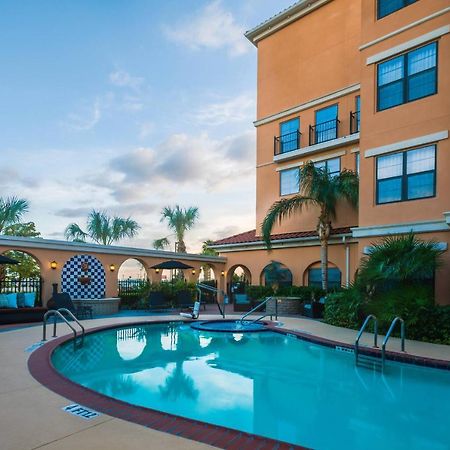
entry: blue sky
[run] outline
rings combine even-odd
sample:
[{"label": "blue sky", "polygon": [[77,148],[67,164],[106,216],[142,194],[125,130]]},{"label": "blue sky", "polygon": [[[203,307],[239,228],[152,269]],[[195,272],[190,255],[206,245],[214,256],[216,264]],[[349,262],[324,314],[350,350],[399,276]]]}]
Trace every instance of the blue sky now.
[{"label": "blue sky", "polygon": [[82,225],[88,212],[93,208],[135,218],[142,227],[138,237],[123,244],[149,247],[154,239],[169,234],[159,221],[161,208],[167,205],[196,206],[200,207],[200,223],[188,236],[188,251],[198,251],[204,239],[214,239],[253,228],[255,203],[255,132],[252,122],[255,117],[256,80],[256,49],[243,37],[243,32],[291,4],[292,0],[160,0],[51,0],[29,1],[1,0],[0,5],[1,66],[0,77],[0,151],[3,156],[0,168],[0,196],[16,195],[30,199],[31,209],[25,220],[34,220],[44,237],[62,239],[65,226],[74,221]]}]

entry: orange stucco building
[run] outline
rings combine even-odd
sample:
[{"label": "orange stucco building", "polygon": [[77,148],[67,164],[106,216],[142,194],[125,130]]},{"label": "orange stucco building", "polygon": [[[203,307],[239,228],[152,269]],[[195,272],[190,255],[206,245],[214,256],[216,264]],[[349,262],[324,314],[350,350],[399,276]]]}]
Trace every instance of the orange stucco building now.
[{"label": "orange stucco building", "polygon": [[445,265],[436,276],[436,300],[442,304],[450,303],[450,254],[447,249],[450,239],[450,143],[448,137],[450,122],[450,0],[301,0],[246,33],[246,37],[258,48],[257,96],[256,201],[256,230],[215,241],[215,248],[227,258],[226,273],[228,283],[236,267],[240,266],[252,284],[264,283],[263,268],[273,260],[278,261],[291,271],[293,285],[317,284],[320,247],[315,229],[318,212],[312,209],[290,218],[274,229],[272,250],[269,254],[261,241],[261,224],[269,208],[275,201],[298,192],[298,168],[307,161],[312,161],[334,174],[345,168],[358,171],[360,176],[360,199],[357,211],[344,204],[340,205],[329,248],[330,278],[332,283],[345,285],[352,281],[360,260],[372,243],[384,236],[412,231],[425,240],[435,239],[445,251]]}]

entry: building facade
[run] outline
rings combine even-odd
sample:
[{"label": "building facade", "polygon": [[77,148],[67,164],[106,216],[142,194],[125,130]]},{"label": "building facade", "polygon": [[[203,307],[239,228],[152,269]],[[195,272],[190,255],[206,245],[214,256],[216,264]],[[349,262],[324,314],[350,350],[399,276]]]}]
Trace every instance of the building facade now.
[{"label": "building facade", "polygon": [[[215,248],[227,259],[226,276],[229,284],[236,267],[241,267],[247,281],[256,284],[264,283],[264,267],[272,261],[279,261],[290,273],[294,285],[318,285],[320,250],[316,229],[318,211],[311,209],[282,222],[272,233],[273,250],[269,253],[261,241],[261,224],[269,208],[275,201],[298,192],[298,170],[308,160],[334,174],[346,169],[357,171],[360,177],[360,195],[358,211],[343,203],[339,206],[329,246],[329,274],[331,285],[346,285],[353,280],[361,258],[373,243],[387,235],[414,232],[421,238],[436,241],[446,251],[450,240],[450,142],[448,138],[450,123],[450,0],[301,0],[248,32],[246,36],[258,49],[257,97],[256,206],[256,230],[215,241]],[[450,253],[444,253],[445,266],[436,275],[436,300],[442,304],[450,303]]]}]

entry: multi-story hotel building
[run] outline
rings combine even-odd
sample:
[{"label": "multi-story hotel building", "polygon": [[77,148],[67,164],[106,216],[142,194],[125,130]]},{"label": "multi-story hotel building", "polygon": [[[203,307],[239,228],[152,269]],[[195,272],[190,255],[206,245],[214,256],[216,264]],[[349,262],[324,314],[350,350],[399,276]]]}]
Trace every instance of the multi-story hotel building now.
[{"label": "multi-story hotel building", "polygon": [[268,253],[261,239],[261,224],[270,206],[279,199],[298,192],[298,169],[307,161],[313,161],[333,174],[346,168],[360,172],[360,194],[358,211],[343,203],[334,222],[329,251],[329,285],[349,284],[353,279],[361,257],[367,253],[372,243],[387,235],[413,232],[425,240],[434,239],[445,250],[445,265],[436,275],[436,301],[442,304],[450,302],[450,184],[450,0],[301,0],[246,33],[246,37],[258,48],[257,96],[256,207],[256,229],[217,241],[214,246],[227,260],[226,278],[229,283],[236,267],[242,267],[248,281],[254,284],[264,283],[264,267],[273,260],[281,263],[291,272],[293,285],[319,284],[320,247],[316,229],[318,211],[308,209],[275,227],[272,237],[273,250]]}]

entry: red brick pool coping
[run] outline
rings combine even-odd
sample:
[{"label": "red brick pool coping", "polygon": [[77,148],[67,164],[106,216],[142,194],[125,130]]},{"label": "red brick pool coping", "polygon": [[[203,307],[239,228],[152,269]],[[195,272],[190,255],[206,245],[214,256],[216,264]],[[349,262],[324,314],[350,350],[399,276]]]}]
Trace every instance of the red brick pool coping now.
[{"label": "red brick pool coping", "polygon": [[[62,396],[99,412],[160,431],[225,449],[247,449],[270,450],[306,449],[306,447],[299,446],[276,440],[194,420],[159,411],[130,404],[104,395],[75,383],[60,374],[52,365],[51,358],[53,351],[61,344],[72,339],[71,334],[50,341],[32,353],[28,361],[28,367],[32,376],[44,386]],[[387,359],[424,366],[450,370],[450,361],[426,358],[395,352],[386,352]],[[339,347],[353,350],[353,346],[335,341],[283,328],[275,328],[274,324],[269,324],[270,328],[276,332],[329,347]],[[88,330],[85,334],[89,334],[108,329],[149,324],[173,322],[169,320],[162,321],[142,321],[124,324],[118,324],[99,327]],[[360,353],[372,356],[379,357],[381,352],[368,348],[360,347]]]}]

